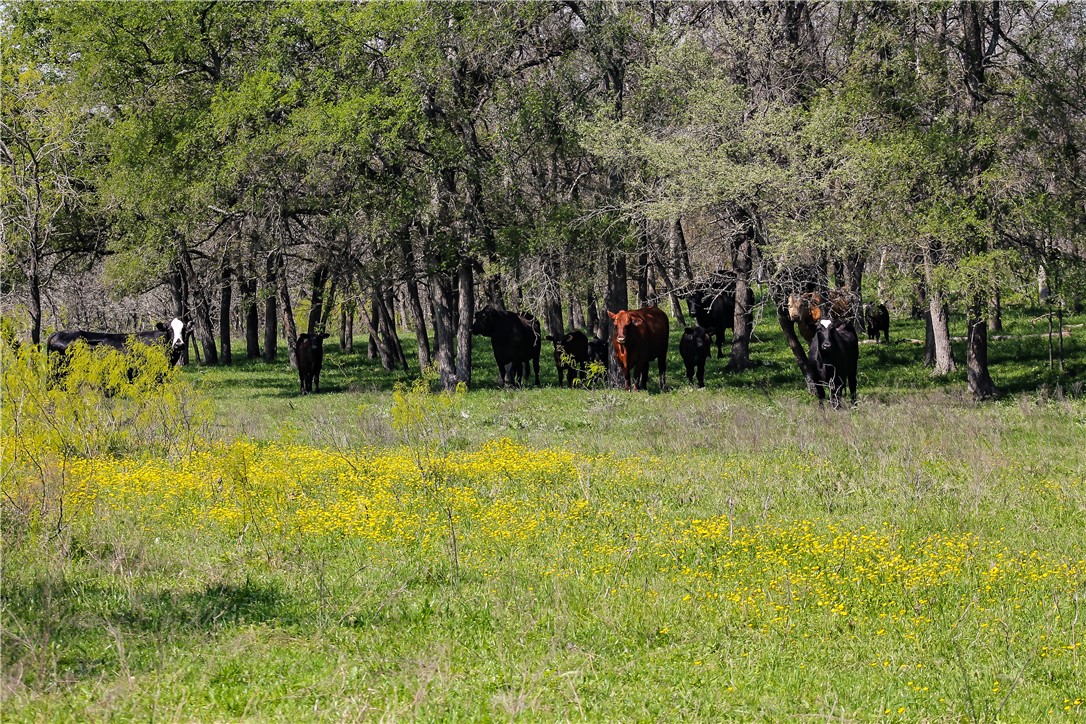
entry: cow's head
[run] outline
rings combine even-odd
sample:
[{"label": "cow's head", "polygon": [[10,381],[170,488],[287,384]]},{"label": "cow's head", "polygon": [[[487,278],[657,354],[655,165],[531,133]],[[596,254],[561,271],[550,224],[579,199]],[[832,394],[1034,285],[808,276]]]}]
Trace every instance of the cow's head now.
[{"label": "cow's head", "polygon": [[614,326],[613,339],[614,343],[619,346],[625,346],[629,338],[637,336],[641,327],[644,325],[644,321],[641,317],[632,315],[626,310],[622,310],[616,313],[608,312]]},{"label": "cow's head", "polygon": [[705,329],[699,326],[693,327],[686,327],[684,331],[684,337],[689,339],[693,342],[695,349],[700,351],[704,349],[707,351],[711,343],[711,334]]},{"label": "cow's head", "polygon": [[825,352],[829,351],[834,348],[837,342],[834,326],[831,320],[827,319],[821,319],[818,323],[815,339],[811,345],[817,345],[819,349]]},{"label": "cow's head", "polygon": [[487,306],[476,312],[471,329],[471,334],[476,335],[491,336],[494,332],[498,316],[497,310],[491,306]]},{"label": "cow's head", "polygon": [[690,314],[695,317],[703,312],[707,311],[704,292],[700,290],[695,290],[686,295],[686,300]]},{"label": "cow's head", "polygon": [[175,317],[168,325],[160,322],[156,325],[156,329],[163,335],[163,339],[166,345],[171,365],[176,364],[182,355],[188,338],[191,334],[191,325],[187,325],[181,320]]}]

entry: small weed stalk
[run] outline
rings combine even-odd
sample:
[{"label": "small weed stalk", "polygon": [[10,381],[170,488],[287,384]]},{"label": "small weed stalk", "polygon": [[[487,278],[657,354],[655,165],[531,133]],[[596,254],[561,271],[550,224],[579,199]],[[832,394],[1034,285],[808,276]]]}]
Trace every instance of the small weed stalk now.
[{"label": "small weed stalk", "polygon": [[462,383],[452,392],[432,392],[432,381],[437,377],[432,369],[428,369],[409,387],[402,383],[397,383],[393,392],[392,423],[416,465],[424,488],[440,508],[446,521],[449,556],[454,578],[459,581],[459,545],[452,499],[448,494],[449,476],[443,463],[453,429],[453,421],[457,418],[467,389]]}]

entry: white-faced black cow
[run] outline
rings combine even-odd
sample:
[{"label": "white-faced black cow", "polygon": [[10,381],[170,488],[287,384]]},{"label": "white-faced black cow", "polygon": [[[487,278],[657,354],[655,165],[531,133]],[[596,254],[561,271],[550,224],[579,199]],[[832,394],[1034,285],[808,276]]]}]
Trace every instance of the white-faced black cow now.
[{"label": "white-faced black cow", "polygon": [[853,405],[856,401],[856,383],[859,353],[857,335],[851,322],[821,319],[816,326],[815,335],[811,342],[809,353],[809,360],[820,405],[822,405],[828,388],[831,404],[835,409],[839,407],[844,386],[847,381]]},{"label": "white-faced black cow", "polygon": [[529,365],[534,363],[536,385],[539,385],[539,359],[542,339],[538,321],[529,315],[500,310],[492,306],[487,306],[475,313],[471,333],[491,338],[493,350],[498,369],[498,382],[500,387],[519,386],[529,369]]},{"label": "white-faced black cow", "polygon": [[554,344],[554,358],[558,377],[559,387],[563,386],[564,378],[568,376],[568,384],[572,388],[576,378],[584,379],[586,367],[589,359],[589,342],[587,336],[579,330],[575,330],[567,334],[558,336],[549,335],[545,338]]},{"label": "white-faced black cow", "polygon": [[148,346],[157,344],[165,346],[171,365],[175,365],[180,358],[185,346],[186,325],[179,318],[174,318],[169,325],[158,323],[155,329],[137,332],[132,334],[101,332],[90,332],[82,330],[63,330],[55,332],[46,340],[47,353],[62,356],[72,344],[83,342],[90,348],[106,346],[123,352],[131,339]]},{"label": "white-faced black cow", "polygon": [[711,352],[711,338],[707,331],[699,326],[694,327],[686,327],[679,344],[679,350],[685,366],[688,379],[693,384],[695,372],[697,376],[697,382],[699,389],[704,387],[704,376],[706,361]]},{"label": "white-faced black cow", "polygon": [[889,344],[890,340],[889,333],[890,319],[888,310],[885,305],[880,302],[868,304],[864,306],[864,312],[865,322],[867,329],[868,338],[877,342],[880,340],[880,332],[885,335],[885,343]]},{"label": "white-faced black cow", "polygon": [[323,341],[329,337],[328,333],[311,334],[305,333],[298,336],[296,347],[296,357],[300,381],[300,393],[304,395],[315,391],[319,393],[319,381],[324,358]]}]

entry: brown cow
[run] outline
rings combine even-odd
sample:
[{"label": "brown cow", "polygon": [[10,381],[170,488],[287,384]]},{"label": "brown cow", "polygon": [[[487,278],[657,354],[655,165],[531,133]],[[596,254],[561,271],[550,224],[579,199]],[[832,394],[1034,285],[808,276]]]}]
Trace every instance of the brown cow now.
[{"label": "brown cow", "polygon": [[790,319],[795,322],[799,333],[807,342],[811,342],[817,332],[817,326],[822,319],[832,317],[838,319],[847,318],[851,309],[847,292],[841,288],[829,292],[827,301],[819,291],[808,291],[801,293],[793,293],[788,296],[788,309]]},{"label": "brown cow", "polygon": [[633,374],[633,390],[646,389],[649,363],[654,359],[658,360],[660,390],[664,390],[669,336],[669,321],[665,313],[656,306],[652,306],[633,311],[623,310],[616,313],[608,312],[613,322],[612,344],[625,381],[625,388],[629,391]]}]

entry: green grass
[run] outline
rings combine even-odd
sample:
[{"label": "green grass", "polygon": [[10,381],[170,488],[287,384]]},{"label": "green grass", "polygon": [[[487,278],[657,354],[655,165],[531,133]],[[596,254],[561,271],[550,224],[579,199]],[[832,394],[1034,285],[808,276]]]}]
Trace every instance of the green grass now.
[{"label": "green grass", "polygon": [[[476,346],[475,388],[447,413],[433,410],[429,444],[452,461],[464,461],[486,441],[507,438],[530,449],[575,455],[569,475],[492,471],[457,479],[478,505],[456,509],[457,555],[452,555],[439,486],[396,481],[397,504],[424,517],[416,533],[377,541],[334,531],[309,535],[273,530],[258,509],[236,524],[211,521],[203,494],[176,499],[151,492],[123,507],[98,506],[54,536],[17,528],[7,508],[3,539],[3,720],[124,719],[631,719],[1062,720],[1084,716],[1086,611],[1086,405],[1080,387],[1086,373],[1086,329],[1066,340],[1067,372],[1049,374],[1044,338],[992,342],[992,374],[1007,394],[997,403],[976,405],[965,394],[964,373],[933,381],[920,363],[923,348],[905,343],[861,347],[860,405],[838,412],[820,410],[804,390],[779,334],[762,324],[751,353],[758,366],[739,375],[723,375],[723,361],[711,360],[705,392],[687,385],[676,351],[670,361],[670,391],[558,390],[546,348],[541,389],[498,391],[488,346]],[[216,408],[205,437],[226,444],[220,470],[197,480],[216,496],[242,479],[291,510],[306,499],[335,501],[338,482],[368,461],[422,440],[392,425],[392,384],[415,375],[391,374],[330,344],[322,394],[300,397],[286,361],[189,370],[184,375]],[[505,540],[486,521],[506,503],[514,513],[498,522],[517,531],[520,512],[549,522]],[[234,440],[255,440],[251,471],[240,477]],[[279,447],[306,455],[305,462],[258,466]],[[5,492],[38,479],[32,468],[9,468]],[[920,323],[901,322],[893,336],[922,338]],[[139,463],[181,473],[184,457]],[[698,520],[717,520],[713,534],[690,537]],[[1015,317],[1005,333],[1034,331]]]}]

